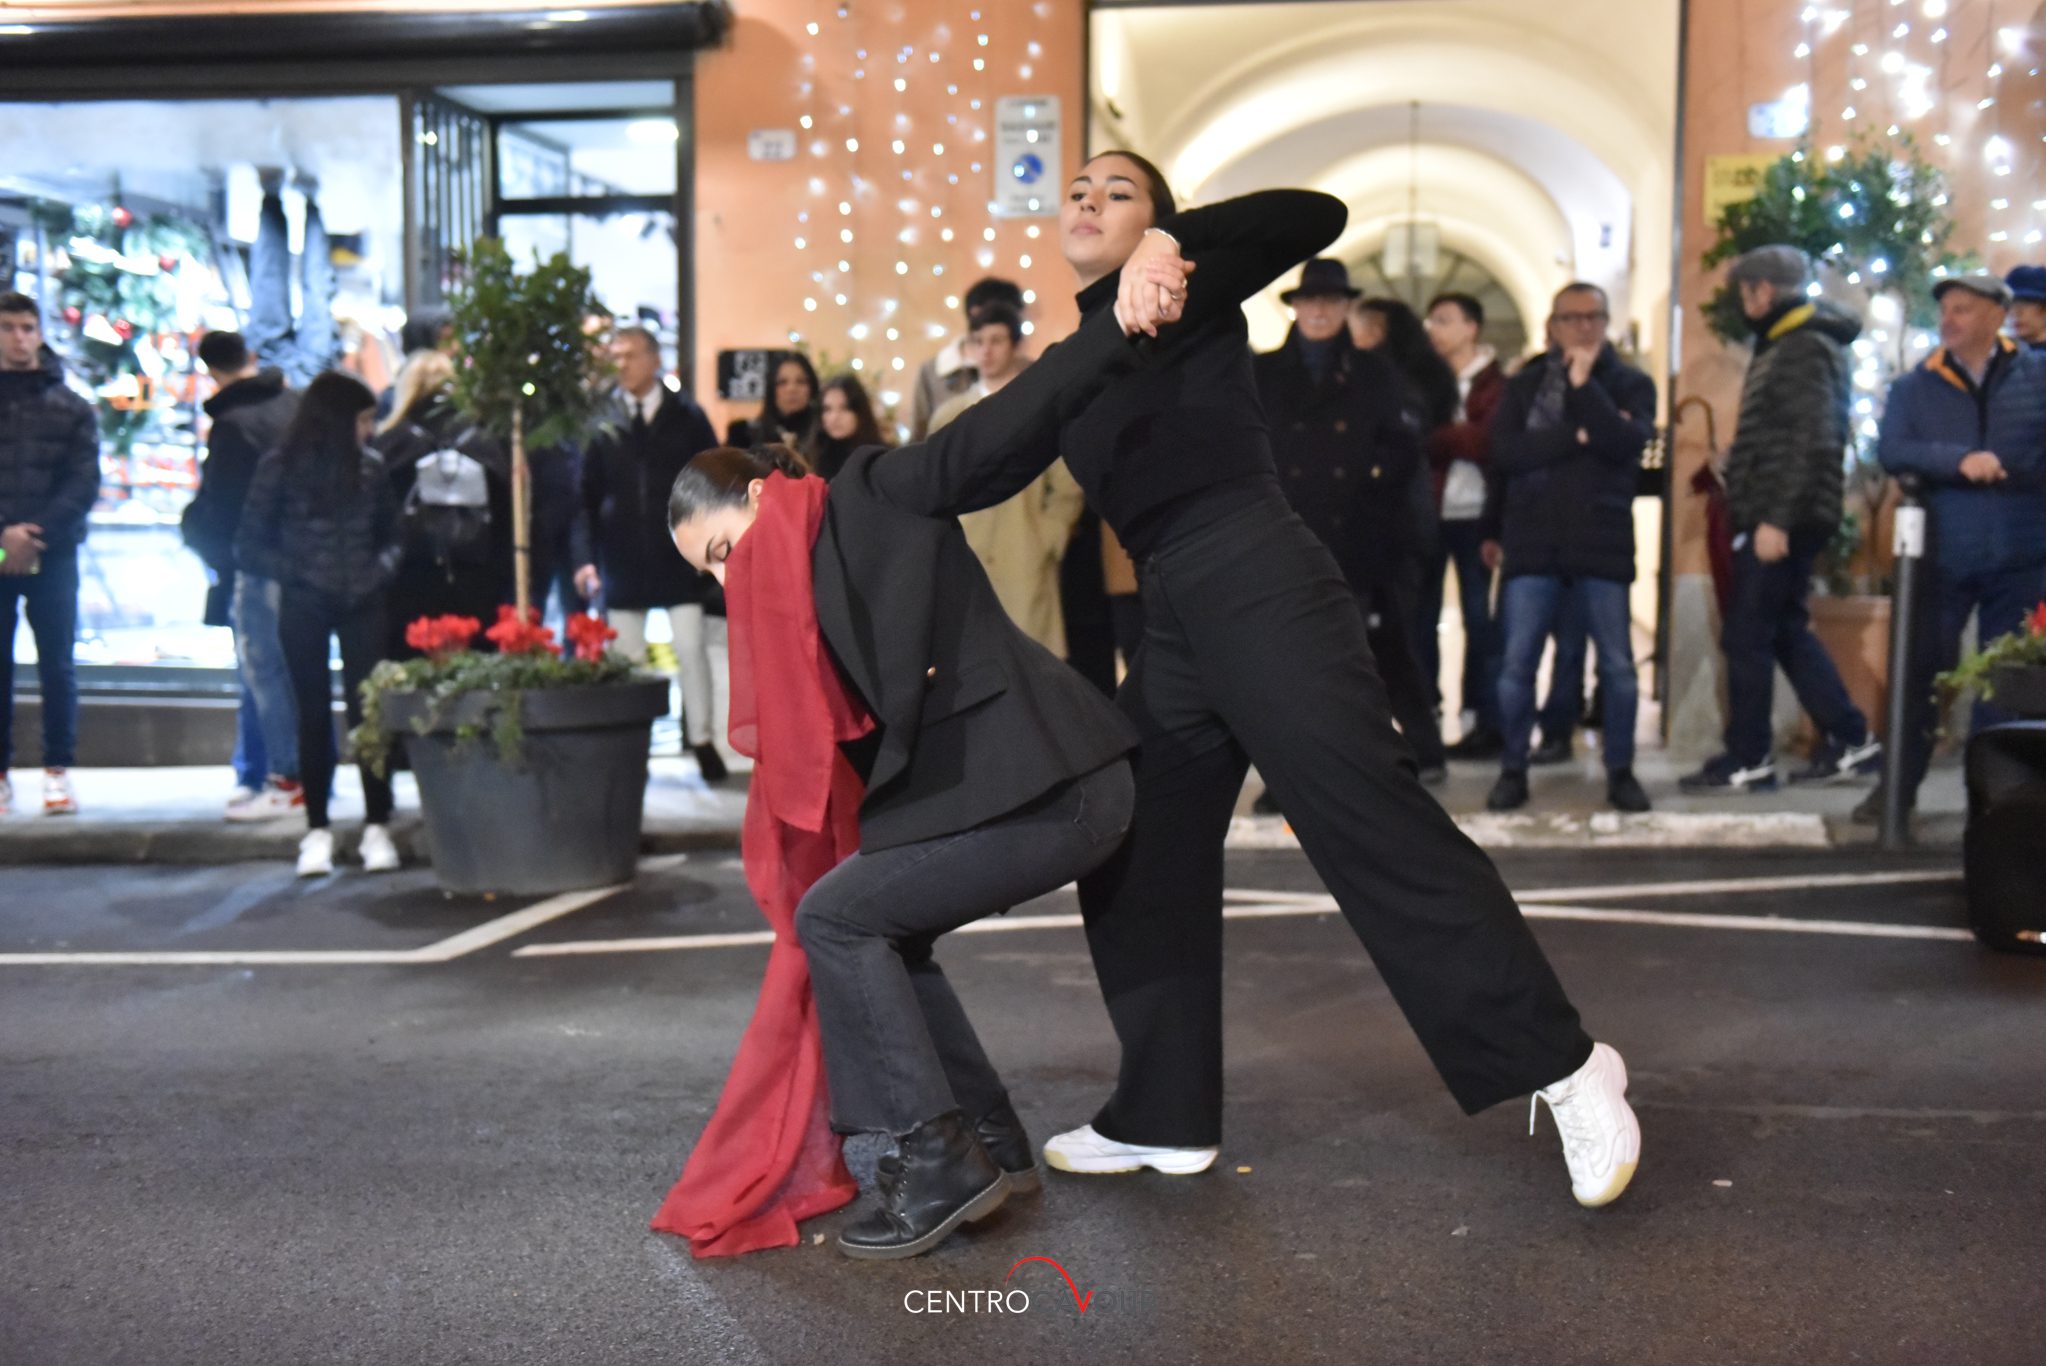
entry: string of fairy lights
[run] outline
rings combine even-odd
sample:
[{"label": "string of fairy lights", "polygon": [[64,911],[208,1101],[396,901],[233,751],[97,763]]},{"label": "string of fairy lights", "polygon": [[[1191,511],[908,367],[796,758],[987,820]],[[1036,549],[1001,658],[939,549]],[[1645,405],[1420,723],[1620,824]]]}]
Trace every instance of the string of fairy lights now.
[{"label": "string of fairy lights", "polygon": [[[2006,80],[2014,68],[2038,76],[2039,42],[2025,27],[1999,24],[1996,0],[1855,0],[1847,5],[1808,4],[1800,13],[1800,35],[1792,56],[1805,64],[1806,83],[1785,93],[1785,104],[1804,107],[1799,133],[1817,134],[1821,121],[1815,106],[1822,58],[1843,64],[1846,88],[1833,129],[1839,136],[1824,141],[1821,155],[1836,163],[1848,155],[1844,138],[1880,133],[1894,139],[1908,134],[1953,173],[1978,149],[1999,192],[1987,200],[1985,244],[2035,246],[2046,240],[2038,215],[2046,212],[2046,197],[2030,198],[2019,189],[2018,167],[2036,165],[2036,158],[2022,158],[2006,123]],[[1927,331],[1906,329],[1902,301],[1857,271],[1846,274],[1847,283],[1869,289],[1869,330],[1855,344],[1856,417],[1863,436],[1875,437],[1881,396],[1895,370],[1931,349],[1937,339]],[[1983,18],[1989,58],[1981,94],[1972,101],[1956,94],[1958,86],[1972,85],[1972,72],[1957,70],[1958,28],[1972,33],[1975,18]],[[1888,265],[1879,259],[1866,265],[1879,278]],[[1950,199],[1943,191],[1931,203],[1944,208]],[[1979,6],[1979,15],[1959,13]]]},{"label": "string of fairy lights", "polygon": [[[919,43],[909,36],[901,11],[824,0],[799,32],[799,160],[806,164],[793,238],[805,283],[800,324],[787,330],[788,341],[863,375],[884,411],[900,409],[915,365],[958,328],[966,262],[984,272],[1031,269],[1042,226],[997,219],[990,193],[995,88],[1033,81],[1044,50],[1041,25],[1055,13],[1049,0],[1002,8],[1003,26],[992,24],[994,0],[961,9],[963,23],[938,22]],[[994,35],[1014,33],[1018,13],[1035,25],[1014,53],[1005,53]],[[932,90],[943,90],[937,119],[911,117],[913,102],[929,109]],[[879,229],[892,234],[891,253],[861,239]],[[1021,247],[1005,260],[1001,243],[1020,234]]]}]

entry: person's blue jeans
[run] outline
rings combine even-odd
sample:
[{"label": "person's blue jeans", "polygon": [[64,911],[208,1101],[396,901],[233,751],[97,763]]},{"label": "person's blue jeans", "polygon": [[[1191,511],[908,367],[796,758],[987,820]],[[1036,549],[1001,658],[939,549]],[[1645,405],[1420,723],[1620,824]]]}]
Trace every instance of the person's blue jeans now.
[{"label": "person's blue jeans", "polygon": [[1504,746],[1502,770],[1523,772],[1529,763],[1530,740],[1534,726],[1536,677],[1543,649],[1567,600],[1574,599],[1585,620],[1597,661],[1598,678],[1603,701],[1604,759],[1609,773],[1632,768],[1639,686],[1632,651],[1628,584],[1611,580],[1524,575],[1506,579],[1500,617],[1506,641],[1498,691]]},{"label": "person's blue jeans", "polygon": [[[1911,644],[1912,668],[1906,686],[1909,715],[1904,744],[1904,788],[1907,804],[1913,801],[1928,768],[1939,722],[1933,679],[1958,663],[1962,638],[1970,615],[1979,611],[1978,638],[1984,644],[2021,629],[2028,613],[2046,597],[2046,566],[2006,570],[1948,571],[1941,568],[1936,558],[1929,562],[1919,624]],[[2013,714],[1991,703],[1977,702],[1971,716],[1971,733],[2013,719]]]},{"label": "person's blue jeans", "polygon": [[80,576],[76,549],[46,552],[35,575],[0,576],[0,775],[12,764],[15,635],[19,610],[24,607],[35,642],[41,693],[43,764],[51,768],[67,768],[75,764],[78,708],[74,655]]},{"label": "person's blue jeans", "polygon": [[239,669],[243,687],[235,764],[238,781],[245,787],[261,788],[269,775],[296,780],[300,772],[297,711],[279,637],[278,615],[281,590],[277,581],[239,572],[235,582],[233,613]]},{"label": "person's blue jeans", "polygon": [[1728,674],[1728,721],[1724,746],[1730,761],[1744,769],[1767,762],[1773,750],[1772,712],[1775,668],[1780,665],[1825,743],[1843,747],[1861,744],[1868,738],[1868,721],[1849,696],[1832,659],[1811,630],[1807,602],[1814,562],[1829,540],[1830,532],[1814,528],[1793,531],[1787,557],[1765,564],[1755,554],[1752,533],[1740,539],[1733,561],[1730,601],[1721,636]]},{"label": "person's blue jeans", "polygon": [[1496,689],[1500,644],[1490,602],[1491,571],[1483,563],[1482,548],[1485,538],[1480,519],[1442,521],[1437,554],[1424,573],[1412,631],[1417,664],[1425,682],[1439,699],[1441,664],[1439,638],[1445,571],[1452,562],[1456,569],[1466,637],[1461,707],[1475,712],[1479,729],[1498,729]]},{"label": "person's blue jeans", "polygon": [[1581,722],[1585,711],[1584,684],[1585,663],[1589,647],[1588,624],[1577,595],[1565,595],[1559,607],[1553,632],[1554,652],[1548,696],[1539,713],[1540,731],[1545,742],[1569,738]]},{"label": "person's blue jeans", "polygon": [[262,361],[281,370],[292,385],[302,387],[333,364],[336,347],[336,326],[333,315],[336,275],[331,262],[331,248],[318,207],[308,198],[300,270],[300,306],[294,321],[291,294],[292,257],[290,252],[288,222],[280,196],[271,193],[263,199],[256,240],[251,249],[249,275],[251,304],[243,335]]}]

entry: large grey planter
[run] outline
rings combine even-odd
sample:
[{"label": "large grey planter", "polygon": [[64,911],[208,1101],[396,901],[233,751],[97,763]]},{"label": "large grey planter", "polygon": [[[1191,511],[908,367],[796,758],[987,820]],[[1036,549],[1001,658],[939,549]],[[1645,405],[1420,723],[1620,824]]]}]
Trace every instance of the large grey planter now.
[{"label": "large grey planter", "polygon": [[[545,895],[621,884],[633,879],[638,857],[652,722],[670,709],[667,680],[635,678],[621,683],[529,691],[522,695],[523,752],[517,764],[503,764],[487,731],[488,695],[468,695],[447,708],[424,736],[414,726],[428,709],[421,693],[392,693],[385,700],[383,713],[387,730],[402,737],[419,787],[436,875],[445,890],[459,894]],[[463,726],[482,722],[486,733],[479,739],[460,743],[456,734]]]},{"label": "large grey planter", "polygon": [[2046,666],[2008,667],[1996,669],[1992,676],[1993,704],[2027,719],[2046,719]]}]

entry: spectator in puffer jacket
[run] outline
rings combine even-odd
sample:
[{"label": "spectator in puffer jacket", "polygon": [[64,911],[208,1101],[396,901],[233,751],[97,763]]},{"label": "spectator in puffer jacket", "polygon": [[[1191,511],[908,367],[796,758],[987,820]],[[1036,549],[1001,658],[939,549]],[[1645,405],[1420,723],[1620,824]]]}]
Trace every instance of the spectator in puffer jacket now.
[{"label": "spectator in puffer jacket", "polygon": [[1777,787],[1771,728],[1775,668],[1780,665],[1821,737],[1808,767],[1790,776],[1792,782],[1836,780],[1874,769],[1882,747],[1871,738],[1866,717],[1851,701],[1830,656],[1811,630],[1807,604],[1814,562],[1837,533],[1842,513],[1845,451],[1850,439],[1851,345],[1861,332],[1860,322],[1832,303],[1809,298],[1810,262],[1801,250],[1772,245],[1742,255],[1729,273],[1756,338],[1726,471],[1727,497],[1734,540],[1732,588],[1721,640],[1728,670],[1728,714],[1724,751],[1680,783],[1686,791],[1755,791]]},{"label": "spectator in puffer jacket", "polygon": [[241,333],[214,330],[199,340],[198,358],[218,388],[204,406],[212,424],[198,491],[182,517],[183,538],[215,575],[205,606],[205,625],[232,625],[242,689],[233,762],[237,785],[225,812],[228,821],[256,821],[289,814],[302,805],[297,748],[297,718],[276,626],[277,584],[238,572],[233,552],[248,491],[261,458],[274,448],[297,408],[298,397],[277,369],[264,367]]},{"label": "spectator in puffer jacket", "polygon": [[[385,652],[387,596],[401,556],[396,499],[380,460],[366,448],[374,423],[375,395],[352,376],[329,371],[310,382],[278,447],[260,462],[245,507],[235,552],[241,570],[279,583],[279,635],[298,710],[300,756],[308,827],[297,862],[300,877],[332,873],[334,848],[328,810],[333,761],[330,639],[339,638],[346,714],[351,727],[361,723],[360,686]],[[391,784],[365,764],[360,768],[367,815],[360,849],[366,871],[392,871],[400,862],[387,828],[392,806]]]},{"label": "spectator in puffer jacket", "polygon": [[0,552],[0,757],[0,816],[12,809],[12,790],[6,773],[12,761],[14,638],[19,605],[24,605],[36,646],[41,687],[44,765],[43,810],[51,815],[74,814],[77,804],[66,772],[75,759],[77,700],[73,655],[79,587],[78,550],[86,536],[86,519],[99,490],[99,433],[93,406],[64,386],[61,362],[43,343],[37,301],[20,293],[0,293]]},{"label": "spectator in puffer jacket", "polygon": [[[1979,611],[1978,634],[1984,643],[2021,628],[2026,614],[2046,597],[2046,357],[1999,334],[2011,297],[2007,284],[1993,275],[1975,274],[1941,280],[1933,292],[1940,305],[1941,346],[1922,365],[1898,378],[1891,387],[1880,433],[1879,459],[1892,474],[1915,474],[1923,481],[1930,517],[1925,629],[1918,631],[1905,688],[1912,712],[1902,743],[1906,805],[1912,805],[1930,759],[1936,716],[1932,679],[1955,664],[1967,618]],[[1972,723],[1975,730],[2008,717],[1993,706],[1977,705]],[[1880,790],[1855,811],[1855,819],[1871,823],[1880,817]]]},{"label": "spectator in puffer jacket", "polygon": [[1605,336],[1610,320],[1605,292],[1595,284],[1575,283],[1557,294],[1551,319],[1554,346],[1511,379],[1491,428],[1491,458],[1501,489],[1503,663],[1498,687],[1503,743],[1500,777],[1488,798],[1489,810],[1510,811],[1526,804],[1536,676],[1544,645],[1567,601],[1581,610],[1595,650],[1603,707],[1603,748],[1610,804],[1624,812],[1645,812],[1651,804],[1632,771],[1639,684],[1632,653],[1629,587],[1636,571],[1632,506],[1643,452],[1652,433],[1657,399],[1653,381],[1621,360]]}]

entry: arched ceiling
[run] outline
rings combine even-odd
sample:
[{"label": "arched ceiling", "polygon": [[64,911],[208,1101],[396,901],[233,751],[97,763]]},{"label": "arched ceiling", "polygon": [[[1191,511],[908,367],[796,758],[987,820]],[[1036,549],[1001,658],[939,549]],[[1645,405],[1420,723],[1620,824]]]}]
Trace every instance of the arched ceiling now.
[{"label": "arched ceiling", "polygon": [[1248,4],[1095,11],[1096,146],[1135,145],[1157,160],[1189,201],[1210,201],[1269,185],[1309,184],[1343,196],[1353,212],[1343,251],[1354,259],[1406,217],[1412,104],[1419,102],[1419,211],[1454,244],[1491,270],[1533,322],[1544,314],[1550,292],[1571,278],[1590,278],[1612,289],[1617,318],[1639,317],[1659,339],[1665,323],[1676,113],[1677,0],[1550,0],[1537,7],[1515,0],[1357,0],[1353,3]]}]

